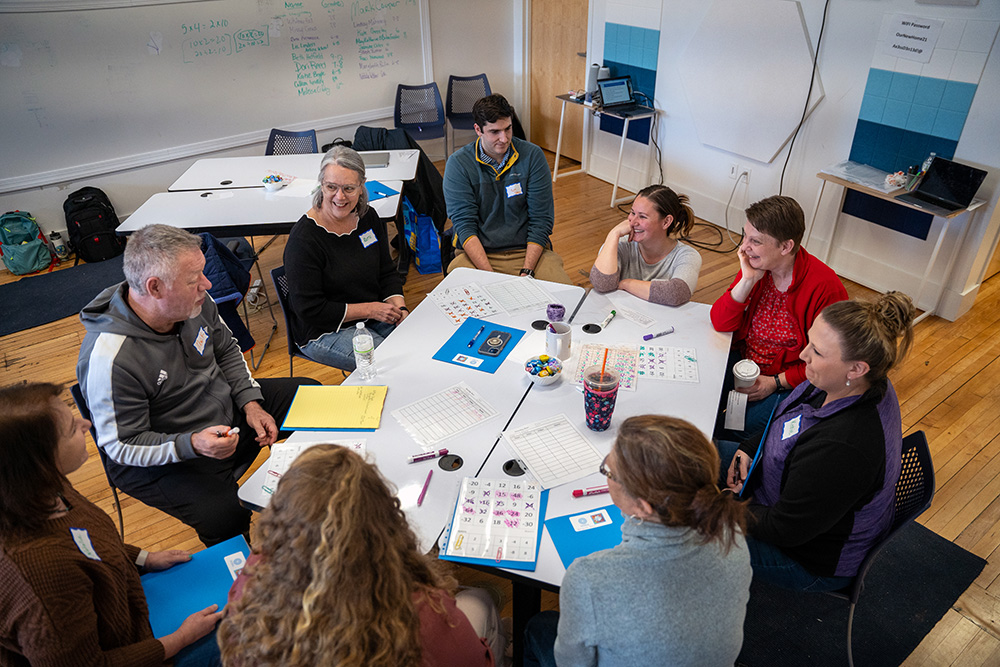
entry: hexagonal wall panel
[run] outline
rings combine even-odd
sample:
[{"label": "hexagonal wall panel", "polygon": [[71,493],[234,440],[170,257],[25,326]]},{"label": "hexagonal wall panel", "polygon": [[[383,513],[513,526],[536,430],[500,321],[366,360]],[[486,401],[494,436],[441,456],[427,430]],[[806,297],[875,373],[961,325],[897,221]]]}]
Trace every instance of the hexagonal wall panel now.
[{"label": "hexagonal wall panel", "polygon": [[[703,143],[762,162],[771,162],[791,137],[799,121],[808,89],[812,66],[812,51],[799,3],[787,0],[716,0],[685,50],[679,63],[681,76],[699,138]],[[818,72],[809,107],[810,113],[824,96]]]}]

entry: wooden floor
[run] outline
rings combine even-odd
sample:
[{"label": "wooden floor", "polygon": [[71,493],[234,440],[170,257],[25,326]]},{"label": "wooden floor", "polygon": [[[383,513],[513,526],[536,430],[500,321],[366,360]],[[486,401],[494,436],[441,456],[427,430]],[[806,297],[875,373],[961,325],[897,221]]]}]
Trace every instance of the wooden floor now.
[{"label": "wooden floor", "polygon": [[[923,429],[929,438],[937,479],[937,493],[931,508],[919,521],[937,533],[990,561],[983,572],[908,659],[905,665],[1000,665],[1000,346],[1000,278],[995,277],[984,283],[973,311],[953,323],[932,316],[917,326],[915,345],[908,359],[891,376],[901,401],[904,434]],[[586,274],[608,230],[624,216],[608,207],[611,185],[582,174],[560,179],[555,188],[557,221],[553,241],[575,283],[589,287]],[[0,386],[23,381],[50,381],[72,385],[83,329],[76,316],[0,338]],[[202,547],[192,530],[158,511],[125,497],[123,501],[128,542],[151,549],[178,548],[197,550]],[[702,250],[704,263],[695,301],[711,304],[725,288],[739,267],[735,256]],[[90,438],[90,460],[70,478],[78,490],[112,514],[111,494]],[[278,304],[274,305],[280,329],[255,376],[276,377],[289,374],[284,325]],[[441,280],[441,275],[419,276],[412,268],[405,288],[407,304],[412,308]],[[311,376],[329,385],[341,382],[339,371],[297,358],[295,374]],[[722,240],[721,251],[734,249],[725,232],[707,224],[696,228],[692,239],[710,244]],[[266,277],[270,269],[282,264],[284,237],[279,237],[262,255],[261,264]],[[503,580],[462,568],[457,573],[463,582],[491,581],[509,599],[510,585]],[[252,330],[258,341],[265,340],[270,321],[266,309],[252,316]],[[852,297],[871,293],[866,288],[847,282]],[[547,608],[557,605],[557,596],[545,593],[542,603]],[[5,271],[0,271],[0,284],[17,279]]]}]

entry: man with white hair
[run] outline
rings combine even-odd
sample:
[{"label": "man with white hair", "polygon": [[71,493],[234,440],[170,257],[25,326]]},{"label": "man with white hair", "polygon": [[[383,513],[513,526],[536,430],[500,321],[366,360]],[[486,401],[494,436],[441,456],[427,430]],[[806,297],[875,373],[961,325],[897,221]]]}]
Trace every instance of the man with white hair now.
[{"label": "man with white hair", "polygon": [[309,378],[254,380],[234,337],[219,316],[216,305],[206,292],[212,285],[203,272],[205,261],[199,237],[169,225],[151,225],[132,234],[126,247],[124,261],[125,282],[106,288],[81,311],[81,319],[87,331],[78,358],[77,377],[92,416],[100,449],[107,455],[107,472],[117,487],[148,505],[159,508],[193,527],[206,547],[249,530],[250,513],[237,502],[237,473],[245,470],[263,447],[273,444],[279,437],[275,417],[282,421],[300,384],[318,384]]}]

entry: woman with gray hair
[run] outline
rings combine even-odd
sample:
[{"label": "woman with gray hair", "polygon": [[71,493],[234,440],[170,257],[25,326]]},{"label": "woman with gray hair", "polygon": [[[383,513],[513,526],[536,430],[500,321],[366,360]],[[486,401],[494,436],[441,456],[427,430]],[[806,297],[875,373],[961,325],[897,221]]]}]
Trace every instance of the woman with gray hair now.
[{"label": "woman with gray hair", "polygon": [[318,178],[320,185],[314,197],[313,206],[293,227],[283,253],[291,307],[292,336],[305,355],[318,362],[351,371],[355,369],[352,341],[355,323],[365,321],[377,346],[408,314],[403,295],[402,281],[391,258],[385,225],[368,205],[364,164],[359,154],[350,148],[335,146],[323,157]]}]

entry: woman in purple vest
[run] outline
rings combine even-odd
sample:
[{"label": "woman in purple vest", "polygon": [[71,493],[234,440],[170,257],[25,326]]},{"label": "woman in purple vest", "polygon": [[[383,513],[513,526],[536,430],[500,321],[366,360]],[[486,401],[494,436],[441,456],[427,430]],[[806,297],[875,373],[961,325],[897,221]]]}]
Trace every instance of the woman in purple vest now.
[{"label": "woman in purple vest", "polygon": [[776,409],[764,434],[739,444],[723,441],[717,443],[724,461],[731,460],[725,480],[729,488],[751,499],[748,544],[754,576],[789,589],[817,591],[841,589],[855,576],[866,553],[888,530],[893,518],[894,494],[901,467],[901,420],[898,398],[886,375],[905,354],[912,340],[913,303],[907,296],[893,291],[872,302],[844,301],[827,306],[809,328],[809,342],[800,355],[805,363],[806,382],[801,383]]}]

